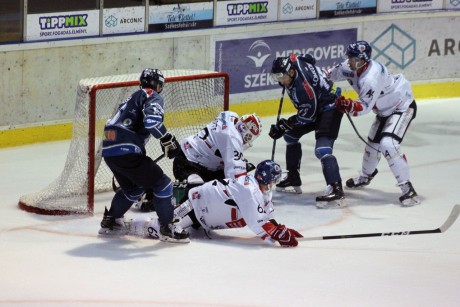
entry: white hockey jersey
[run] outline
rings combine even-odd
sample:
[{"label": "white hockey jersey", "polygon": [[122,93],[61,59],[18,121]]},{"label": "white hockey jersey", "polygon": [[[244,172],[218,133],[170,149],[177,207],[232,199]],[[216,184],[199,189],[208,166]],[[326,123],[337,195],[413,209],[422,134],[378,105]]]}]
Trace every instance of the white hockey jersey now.
[{"label": "white hockey jersey", "polygon": [[246,165],[247,161],[243,156],[243,140],[235,125],[239,118],[237,113],[229,111],[224,111],[219,114],[214,121],[210,123],[196,135],[190,136],[182,140],[180,144],[183,151],[188,160],[199,164],[212,171],[223,170],[226,178],[234,178],[246,173]]},{"label": "white hockey jersey", "polygon": [[385,66],[375,60],[370,60],[369,65],[365,71],[358,77],[355,71],[351,71],[345,59],[345,61],[329,70],[328,75],[331,80],[336,81],[347,80],[359,96],[358,100],[363,107],[363,110],[354,114],[355,117],[369,113],[371,110],[379,116],[385,117],[390,115],[396,111],[405,111],[414,99],[411,86],[407,79],[401,74],[391,75]]},{"label": "white hockey jersey", "polygon": [[271,242],[271,239],[262,226],[274,218],[274,210],[271,192],[266,194],[261,192],[257,181],[252,174],[235,179],[213,180],[190,190],[188,195],[196,216],[202,226],[208,229],[216,229],[239,228],[246,226],[250,229],[258,236]]}]

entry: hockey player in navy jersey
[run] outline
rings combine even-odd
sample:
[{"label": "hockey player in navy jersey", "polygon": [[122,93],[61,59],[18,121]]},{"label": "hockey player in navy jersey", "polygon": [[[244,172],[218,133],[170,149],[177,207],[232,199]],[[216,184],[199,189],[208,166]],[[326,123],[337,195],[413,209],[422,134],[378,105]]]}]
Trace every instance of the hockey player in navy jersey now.
[{"label": "hockey player in navy jersey", "polygon": [[102,147],[102,155],[106,163],[113,173],[120,187],[116,192],[108,211],[106,207],[99,234],[110,235],[125,234],[127,230],[123,221],[123,216],[130,208],[134,202],[138,201],[147,189],[152,190],[160,225],[159,236],[161,240],[173,242],[189,242],[188,233],[174,224],[173,207],[171,202],[173,186],[170,178],[164,174],[163,170],[147,155],[144,145],[151,136],[159,140],[165,155],[169,158],[174,158],[180,151],[179,145],[174,135],[170,134],[163,123],[164,117],[164,100],[160,95],[165,81],[164,77],[159,69],[144,69],[140,77],[140,88],[121,104],[113,117],[106,123],[104,131],[105,135]]},{"label": "hockey player in navy jersey", "polygon": [[288,171],[286,178],[277,185],[277,191],[292,191],[296,193],[302,193],[301,186],[300,170],[302,153],[300,138],[306,134],[314,131],[316,142],[314,153],[320,161],[327,187],[324,195],[316,197],[316,207],[321,208],[338,208],[346,206],[341,177],[337,160],[333,153],[333,146],[338,135],[343,114],[337,111],[334,104],[336,97],[332,82],[327,79],[321,70],[315,64],[315,59],[309,55],[301,55],[297,56],[293,54],[288,57],[278,57],[273,62],[271,73],[272,79],[284,87],[298,113],[286,119],[282,117],[278,123],[272,125],[269,134],[274,140],[283,137],[287,144],[286,149],[286,167]]},{"label": "hockey player in navy jersey", "polygon": [[[191,227],[197,228],[202,227],[206,230],[218,229],[241,228],[246,226],[264,241],[272,245],[277,243],[284,247],[293,247],[298,245],[297,239],[303,236],[295,230],[278,223],[274,218],[274,209],[272,201],[272,186],[281,179],[281,167],[276,163],[270,160],[265,160],[257,165],[254,175],[247,174],[236,178],[213,180],[190,190],[188,199],[178,206],[174,211],[176,217],[180,219],[179,226],[185,229]],[[157,218],[137,218],[132,220],[126,220],[129,230],[129,234],[145,237],[158,238],[159,230],[159,224]]]},{"label": "hockey player in navy jersey", "polygon": [[347,112],[352,116],[362,116],[372,111],[377,114],[368,134],[368,142],[365,147],[360,176],[347,180],[346,184],[347,188],[358,188],[368,185],[377,173],[377,166],[383,153],[397,182],[402,191],[402,195],[399,199],[403,206],[410,206],[421,203],[410,181],[409,168],[405,155],[401,151],[400,145],[411,122],[415,117],[417,108],[409,81],[401,74],[391,75],[383,64],[371,59],[372,48],[366,41],[358,41],[349,45],[346,50],[347,60],[327,71],[329,78],[336,81],[347,80],[360,97],[356,100],[349,99],[342,96],[337,99],[337,108],[343,112]]}]

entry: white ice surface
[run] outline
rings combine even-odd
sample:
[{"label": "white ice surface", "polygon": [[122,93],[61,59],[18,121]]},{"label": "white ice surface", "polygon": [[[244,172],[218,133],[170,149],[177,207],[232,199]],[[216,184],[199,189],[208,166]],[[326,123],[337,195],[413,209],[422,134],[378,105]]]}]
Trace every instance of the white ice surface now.
[{"label": "white ice surface", "polygon": [[[406,306],[460,306],[460,220],[444,233],[390,237],[312,241],[301,242],[297,248],[289,249],[269,247],[245,229],[216,232],[212,241],[197,233],[189,245],[177,245],[137,238],[103,239],[96,236],[105,204],[109,206],[112,194],[98,195],[94,217],[63,217],[43,216],[19,210],[16,203],[21,195],[41,189],[59,175],[66,159],[69,142],[65,141],[4,149],[0,150],[0,277],[0,306]],[[318,210],[314,205],[314,197],[325,188],[319,162],[314,155],[314,135],[304,136],[302,165],[303,195],[274,194],[277,221],[299,230],[305,237],[395,231],[436,229],[445,221],[455,204],[460,203],[458,187],[460,164],[460,99],[445,99],[436,101],[419,101],[417,117],[406,135],[403,148],[411,167],[411,180],[424,203],[411,209],[398,206],[399,191],[384,157],[379,166],[379,173],[369,187],[359,191],[346,191],[349,207],[342,210]],[[363,145],[344,116],[341,132],[334,151],[339,161],[343,180],[356,175],[361,163]],[[276,117],[263,118],[264,134],[245,155],[255,164],[270,157],[273,143],[266,133]],[[364,138],[373,115],[353,119]],[[284,166],[284,141],[278,140],[275,159]],[[127,216],[141,214],[129,211]]]}]

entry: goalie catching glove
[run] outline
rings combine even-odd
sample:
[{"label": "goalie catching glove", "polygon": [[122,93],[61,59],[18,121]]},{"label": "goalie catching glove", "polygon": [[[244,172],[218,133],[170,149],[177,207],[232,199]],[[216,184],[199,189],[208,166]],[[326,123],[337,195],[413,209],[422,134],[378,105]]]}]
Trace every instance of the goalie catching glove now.
[{"label": "goalie catching glove", "polygon": [[275,139],[275,140],[280,138],[284,135],[286,131],[292,130],[295,125],[296,121],[296,115],[292,116],[288,119],[284,119],[284,118],[280,119],[277,124],[272,124],[269,132],[269,136],[273,139]]},{"label": "goalie catching glove", "polygon": [[335,100],[336,109],[340,112],[344,113],[348,113],[354,116],[356,116],[358,112],[362,111],[363,107],[359,101],[354,101],[351,99],[343,97],[345,96],[340,96]]},{"label": "goalie catching glove", "polygon": [[164,155],[168,157],[170,159],[174,158],[180,153],[181,149],[179,144],[174,135],[170,134],[171,133],[166,133],[161,139],[160,137],[160,142]]},{"label": "goalie catching glove", "polygon": [[284,225],[280,224],[276,225],[271,222],[268,222],[262,226],[265,231],[269,234],[271,238],[279,243],[283,247],[294,247],[298,245],[296,238],[301,238],[304,236],[293,229],[288,228]]}]

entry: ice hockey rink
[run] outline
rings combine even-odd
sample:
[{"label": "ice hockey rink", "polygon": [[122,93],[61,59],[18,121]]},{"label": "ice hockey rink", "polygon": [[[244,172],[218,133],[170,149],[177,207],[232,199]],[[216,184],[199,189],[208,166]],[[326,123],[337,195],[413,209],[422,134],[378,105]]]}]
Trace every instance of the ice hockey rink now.
[{"label": "ice hockey rink", "polygon": [[[97,195],[94,217],[65,216],[43,216],[19,210],[17,203],[21,195],[40,190],[60,174],[67,155],[69,140],[10,148],[0,150],[1,187],[0,226],[0,306],[318,306],[460,306],[460,219],[444,233],[402,236],[303,241],[295,248],[270,247],[246,229],[215,231],[211,240],[198,233],[192,233],[192,243],[183,245],[163,243],[156,240],[130,237],[108,239],[96,236],[104,207],[109,205],[113,193]],[[345,190],[349,207],[337,210],[319,210],[314,205],[314,198],[325,188],[319,162],[314,155],[314,135],[304,136],[302,165],[303,195],[274,194],[275,210],[277,221],[296,229],[307,237],[436,229],[445,222],[455,204],[460,204],[458,185],[460,181],[460,99],[418,100],[418,113],[407,134],[402,147],[410,164],[412,181],[422,200],[419,206],[403,208],[397,203],[400,192],[384,158],[380,162],[378,174],[370,186],[360,191]],[[344,180],[356,175],[361,163],[363,144],[344,116],[341,132],[334,151]],[[264,133],[244,155],[255,164],[270,157],[273,143],[267,134],[269,126],[277,117],[264,117]],[[353,119],[362,136],[366,136],[373,115]],[[277,143],[275,159],[284,167],[284,142],[281,138]],[[147,214],[130,210],[125,217]]]}]

